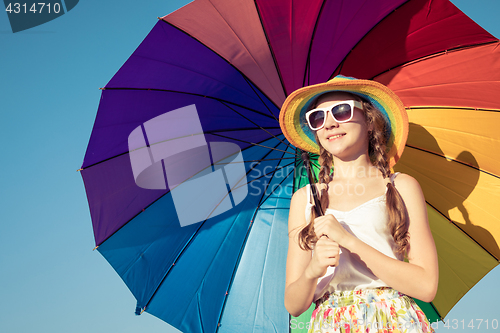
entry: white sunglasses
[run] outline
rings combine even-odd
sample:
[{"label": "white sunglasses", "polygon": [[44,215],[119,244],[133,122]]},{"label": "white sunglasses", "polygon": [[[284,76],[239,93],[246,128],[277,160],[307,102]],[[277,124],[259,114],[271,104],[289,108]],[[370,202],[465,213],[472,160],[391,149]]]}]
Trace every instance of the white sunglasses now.
[{"label": "white sunglasses", "polygon": [[342,101],[333,104],[325,108],[316,108],[307,112],[305,115],[307,121],[310,128],[315,131],[320,129],[324,127],[328,111],[334,120],[338,123],[343,123],[352,120],[354,107],[356,107],[362,110],[363,108],[362,103],[356,100],[349,100],[347,101]]}]

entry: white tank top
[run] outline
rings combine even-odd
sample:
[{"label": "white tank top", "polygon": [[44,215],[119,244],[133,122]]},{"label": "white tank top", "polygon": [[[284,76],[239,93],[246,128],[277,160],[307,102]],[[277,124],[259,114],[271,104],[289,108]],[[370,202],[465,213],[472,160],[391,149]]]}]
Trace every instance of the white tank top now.
[{"label": "white tank top", "polygon": [[[391,258],[402,260],[395,252],[395,243],[387,225],[388,223],[388,216],[386,205],[385,194],[370,200],[348,211],[340,211],[328,208],[324,214],[332,214],[346,230],[365,243]],[[365,264],[345,248],[341,248],[341,252],[339,258],[339,263],[337,267],[328,267],[326,274],[321,278],[318,281],[313,301],[317,300],[326,292],[332,292],[335,290],[352,290],[383,287],[389,286],[368,270]],[[306,208],[306,221],[310,222],[312,204],[310,198],[310,189],[308,186],[307,191],[308,202]],[[397,174],[390,175],[392,183]]]}]

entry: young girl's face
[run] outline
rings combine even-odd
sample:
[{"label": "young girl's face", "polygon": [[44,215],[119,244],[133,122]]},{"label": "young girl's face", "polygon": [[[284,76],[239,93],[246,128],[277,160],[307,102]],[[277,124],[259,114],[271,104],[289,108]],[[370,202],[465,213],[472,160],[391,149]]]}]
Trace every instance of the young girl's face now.
[{"label": "young girl's face", "polygon": [[[332,117],[330,112],[327,113],[325,123],[323,128],[317,130],[317,135],[322,146],[333,155],[344,160],[351,160],[357,158],[362,154],[368,152],[368,128],[363,111],[354,106],[353,116],[351,120],[343,123],[339,123]],[[349,94],[341,93],[334,93],[320,97],[317,104],[316,108],[328,108],[332,105],[342,101],[354,100]]]}]

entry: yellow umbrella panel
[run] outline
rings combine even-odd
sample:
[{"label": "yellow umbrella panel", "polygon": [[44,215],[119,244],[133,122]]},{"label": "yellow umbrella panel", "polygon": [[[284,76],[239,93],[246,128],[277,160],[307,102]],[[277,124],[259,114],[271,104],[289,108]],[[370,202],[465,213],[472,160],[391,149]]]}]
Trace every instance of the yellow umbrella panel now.
[{"label": "yellow umbrella panel", "polygon": [[409,109],[410,129],[406,149],[396,167],[397,171],[408,173],[418,180],[424,192],[428,206],[429,223],[435,240],[439,258],[440,278],[438,292],[432,304],[437,316],[443,318],[456,303],[485,275],[498,264],[500,253],[499,245],[500,237],[500,180],[498,176],[500,167],[498,160],[500,156],[500,132],[495,129],[500,123],[500,112],[496,110],[480,110],[452,107],[421,107]]}]

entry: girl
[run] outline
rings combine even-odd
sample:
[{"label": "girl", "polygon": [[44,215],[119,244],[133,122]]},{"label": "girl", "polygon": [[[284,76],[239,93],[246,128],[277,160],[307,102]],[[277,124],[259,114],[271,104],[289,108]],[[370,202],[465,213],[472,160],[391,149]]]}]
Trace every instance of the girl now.
[{"label": "girl", "polygon": [[[338,76],[328,82],[298,89],[287,98],[280,113],[280,125],[287,139],[298,148],[320,155],[319,183],[315,185],[320,199],[316,204],[309,185],[298,190],[292,197],[289,218],[289,244],[286,275],[285,306],[290,314],[298,316],[309,308],[313,301],[316,305],[311,319],[309,332],[432,332],[429,322],[411,296],[426,302],[432,301],[436,293],[438,281],[437,254],[428,223],[425,202],[419,183],[409,175],[390,172],[401,155],[408,134],[408,118],[402,102],[390,89],[377,82]],[[315,205],[325,214],[317,217]]]}]

